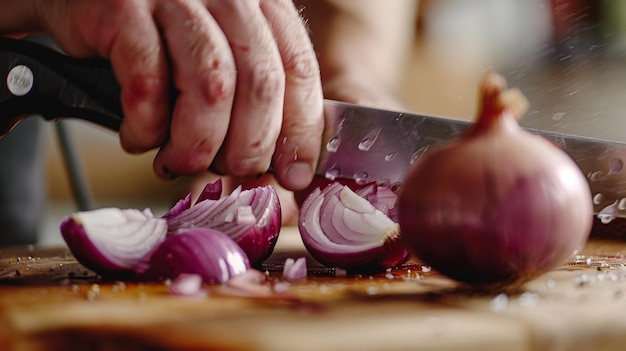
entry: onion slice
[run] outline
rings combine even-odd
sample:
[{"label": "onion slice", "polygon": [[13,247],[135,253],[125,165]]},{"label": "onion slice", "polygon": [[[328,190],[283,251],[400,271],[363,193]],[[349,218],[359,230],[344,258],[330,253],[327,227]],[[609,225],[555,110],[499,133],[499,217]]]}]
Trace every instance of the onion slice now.
[{"label": "onion slice", "polygon": [[[378,209],[367,199],[357,194],[348,187],[334,181],[322,189],[317,188],[304,200],[299,219],[299,228],[303,242],[311,255],[321,263],[329,267],[338,267],[346,269],[358,269],[391,268],[404,262],[409,257],[409,251],[400,239],[398,224]],[[379,189],[362,190],[361,193],[375,197]],[[384,204],[396,202],[385,198]],[[393,207],[385,209],[388,213]]]},{"label": "onion slice", "polygon": [[277,193],[272,186],[262,186],[247,190],[237,187],[230,195],[217,199],[210,197],[202,198],[196,204],[181,211],[169,211],[167,217],[169,236],[187,228],[207,228],[219,231],[231,237],[244,251],[253,265],[258,265],[270,256],[278,239],[281,223],[281,209]]},{"label": "onion slice", "polygon": [[60,231],[68,247],[77,260],[90,269],[102,275],[130,273],[136,264],[159,243],[165,239],[167,228],[166,220],[154,216],[148,208],[143,211],[135,209],[103,208],[91,211],[78,212],[64,219],[60,226]]},{"label": "onion slice", "polygon": [[295,260],[292,258],[287,258],[284,263],[282,274],[283,279],[290,281],[295,281],[302,280],[307,278],[307,274],[306,257],[303,256]]},{"label": "onion slice", "polygon": [[202,289],[202,284],[203,280],[201,275],[197,274],[189,274],[185,273],[180,275],[172,281],[169,289],[169,293],[173,295],[180,296],[199,298],[205,297],[209,294],[206,290]]},{"label": "onion slice", "polygon": [[[196,201],[196,203],[200,202],[204,200],[217,200],[220,198],[222,191],[222,183],[221,178],[213,182],[211,182],[206,185]],[[191,207],[191,194],[188,194],[186,197],[178,201],[162,218],[168,218],[177,215]]]},{"label": "onion slice", "polygon": [[162,281],[175,278],[182,274],[199,274],[205,283],[224,283],[233,277],[246,272],[250,267],[248,258],[241,248],[229,237],[221,232],[205,228],[193,228],[184,230],[167,238],[161,243],[135,267],[136,277],[141,280]]},{"label": "onion slice", "polygon": [[196,203],[206,200],[218,200],[221,196],[223,188],[222,181],[219,177],[216,181],[210,182],[206,185],[196,201]]}]

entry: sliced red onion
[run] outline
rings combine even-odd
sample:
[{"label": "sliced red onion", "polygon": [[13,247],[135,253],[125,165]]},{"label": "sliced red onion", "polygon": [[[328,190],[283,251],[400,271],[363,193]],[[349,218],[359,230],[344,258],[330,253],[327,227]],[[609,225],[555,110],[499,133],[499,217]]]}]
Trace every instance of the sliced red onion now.
[{"label": "sliced red onion", "polygon": [[184,210],[177,213],[173,213],[167,217],[168,225],[168,235],[172,235],[181,229],[190,228],[210,228],[224,233],[237,242],[247,255],[253,265],[258,265],[270,256],[275,246],[279,234],[281,223],[281,210],[277,192],[270,186],[264,186],[242,191],[240,186],[229,195],[218,199],[207,198]]},{"label": "sliced red onion", "polygon": [[397,194],[387,187],[378,186],[372,183],[365,187],[355,190],[356,194],[364,198],[371,203],[374,207],[382,212],[396,222],[397,222],[397,218],[393,215],[397,214],[396,207]]},{"label": "sliced red onion", "polygon": [[228,236],[218,231],[206,228],[192,228],[183,230],[167,238],[162,242],[136,266],[135,270],[137,278],[142,280],[161,281],[168,279],[173,279],[184,273],[200,275],[205,283],[224,283],[234,277],[247,271],[250,266],[248,258],[241,248]]},{"label": "sliced red onion", "polygon": [[[221,179],[218,179],[214,182],[208,183],[205,187],[201,193],[196,201],[196,203],[200,202],[204,200],[216,200],[220,198],[222,191],[222,183]],[[191,194],[188,194],[186,197],[178,201],[162,218],[168,218],[177,215],[191,207]]]},{"label": "sliced red onion", "polygon": [[164,216],[162,217],[166,219],[175,215],[177,215],[191,207],[191,194],[188,194],[186,197],[178,201]]},{"label": "sliced red onion", "polygon": [[185,274],[180,274],[177,278],[172,281],[169,290],[170,293],[174,295],[181,296],[199,298],[208,296],[208,292],[202,288],[203,279],[201,275],[197,274]]},{"label": "sliced red onion", "polygon": [[61,233],[70,250],[77,260],[87,267],[102,275],[118,274],[131,272],[136,264],[159,243],[164,240],[167,230],[167,221],[161,218],[154,217],[149,209],[142,211],[135,209],[103,208],[95,210],[76,213],[64,219],[60,226]]},{"label": "sliced red onion", "polygon": [[283,279],[290,281],[296,281],[306,279],[307,275],[306,257],[301,257],[296,260],[292,258],[287,258],[284,263],[282,274]]},{"label": "sliced red onion", "polygon": [[348,187],[334,181],[323,189],[316,189],[306,198],[302,206],[299,221],[299,229],[306,248],[319,262],[329,267],[338,267],[348,269],[388,268],[396,266],[404,262],[408,257],[409,251],[400,239],[398,224],[372,205],[368,200],[358,195]]}]

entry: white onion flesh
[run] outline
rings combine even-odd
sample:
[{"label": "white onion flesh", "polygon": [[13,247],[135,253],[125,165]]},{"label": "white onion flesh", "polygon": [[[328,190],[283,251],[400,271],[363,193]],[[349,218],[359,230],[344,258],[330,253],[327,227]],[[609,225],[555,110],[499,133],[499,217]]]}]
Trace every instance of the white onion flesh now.
[{"label": "white onion flesh", "polygon": [[408,257],[408,251],[403,245],[399,243],[398,224],[378,209],[364,197],[372,193],[372,189],[362,191],[362,197],[357,194],[348,187],[333,181],[322,189],[317,188],[312,191],[303,202],[299,219],[299,227],[302,239],[307,249],[313,257],[326,266],[353,269],[378,269],[400,264]]},{"label": "white onion flesh", "polygon": [[154,217],[149,209],[142,211],[134,209],[104,208],[91,211],[78,212],[66,218],[61,225],[61,231],[64,238],[73,254],[90,269],[105,274],[112,272],[121,272],[132,270],[135,265],[158,244],[164,240],[167,230],[167,221],[161,218]]}]

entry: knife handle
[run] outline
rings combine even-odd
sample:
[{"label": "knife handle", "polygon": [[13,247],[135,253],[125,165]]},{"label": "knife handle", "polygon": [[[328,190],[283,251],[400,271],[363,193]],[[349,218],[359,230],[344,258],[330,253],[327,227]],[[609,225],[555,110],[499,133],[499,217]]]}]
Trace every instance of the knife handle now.
[{"label": "knife handle", "polygon": [[4,78],[0,82],[0,136],[5,134],[23,118],[33,114],[43,116],[47,121],[66,117],[82,119],[118,131],[123,118],[120,96],[120,87],[108,61],[99,59],[76,59],[63,54],[51,48],[30,41],[6,38],[0,38],[0,72]]}]

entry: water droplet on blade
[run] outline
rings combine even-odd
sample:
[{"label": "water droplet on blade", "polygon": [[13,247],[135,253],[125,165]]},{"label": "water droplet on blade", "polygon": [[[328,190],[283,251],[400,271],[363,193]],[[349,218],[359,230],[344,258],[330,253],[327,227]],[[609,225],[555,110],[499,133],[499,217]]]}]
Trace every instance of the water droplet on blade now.
[{"label": "water droplet on blade", "polygon": [[413,164],[418,160],[428,151],[429,147],[428,145],[417,150],[411,157],[409,162],[411,163],[409,164]]},{"label": "water droplet on blade", "polygon": [[617,200],[612,204],[607,206],[598,213],[597,217],[603,224],[607,224],[611,222],[616,216],[618,212],[618,200]]},{"label": "water droplet on blade", "polygon": [[556,112],[552,117],[552,118],[554,121],[558,121],[562,120],[565,115],[565,112]]},{"label": "water droplet on blade", "polygon": [[594,205],[598,205],[603,201],[604,197],[605,196],[601,193],[598,193],[593,196],[593,203]]},{"label": "water droplet on blade", "polygon": [[375,143],[378,137],[381,130],[380,128],[377,129],[372,131],[366,135],[358,145],[358,149],[362,151],[369,151],[370,149]]},{"label": "water droplet on blade", "polygon": [[339,166],[337,165],[335,165],[333,166],[325,172],[325,177],[330,180],[334,180],[341,174],[341,170]]},{"label": "water droplet on blade", "polygon": [[328,142],[326,146],[326,150],[329,152],[336,152],[341,142],[341,141],[338,136],[333,136]]},{"label": "water droplet on blade", "polygon": [[397,152],[391,152],[387,154],[384,159],[386,161],[390,161],[394,159],[397,155]]},{"label": "water droplet on blade", "polygon": [[358,185],[362,185],[367,183],[369,182],[368,177],[369,179],[369,174],[365,171],[357,171],[353,176],[355,180],[355,181]]},{"label": "water droplet on blade", "polygon": [[600,180],[603,176],[603,172],[601,171],[597,171],[593,172],[588,175],[588,179],[592,181],[596,181]]}]

